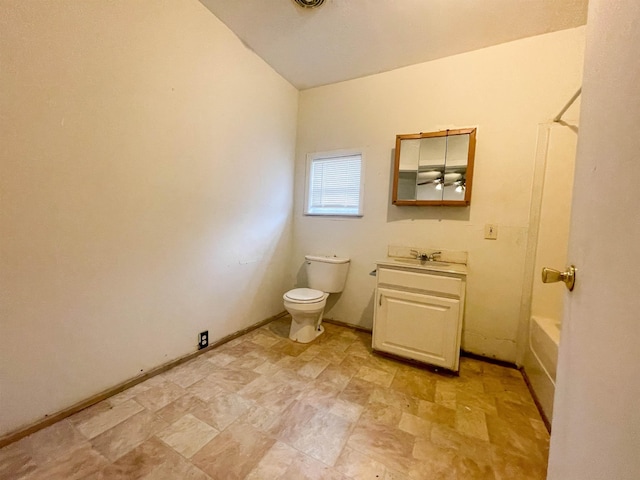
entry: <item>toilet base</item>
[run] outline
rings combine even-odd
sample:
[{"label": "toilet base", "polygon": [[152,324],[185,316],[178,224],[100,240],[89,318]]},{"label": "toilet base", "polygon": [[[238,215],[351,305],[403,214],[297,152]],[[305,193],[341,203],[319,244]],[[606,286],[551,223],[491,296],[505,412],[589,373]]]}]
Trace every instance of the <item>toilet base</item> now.
[{"label": "toilet base", "polygon": [[308,343],[314,340],[324,332],[324,327],[318,324],[322,321],[311,321],[313,322],[306,321],[300,322],[292,318],[289,336],[290,339],[299,343]]},{"label": "toilet base", "polygon": [[294,341],[301,343],[309,343],[315,339],[325,331],[321,324],[328,294],[329,293],[317,292],[322,296],[318,302],[306,303],[300,303],[289,301],[286,293],[284,296],[284,305],[286,309],[292,317],[289,338]]}]

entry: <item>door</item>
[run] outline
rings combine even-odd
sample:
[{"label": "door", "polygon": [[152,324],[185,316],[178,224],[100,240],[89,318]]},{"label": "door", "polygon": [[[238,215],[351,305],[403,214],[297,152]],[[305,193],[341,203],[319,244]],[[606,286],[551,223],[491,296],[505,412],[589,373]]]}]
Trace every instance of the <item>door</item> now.
[{"label": "door", "polygon": [[379,304],[377,308],[373,342],[374,349],[453,370],[457,370],[458,351],[457,344],[460,307],[460,300],[383,288],[378,288]]},{"label": "door", "polygon": [[560,346],[548,478],[552,480],[640,479],[640,375],[637,370],[640,363],[640,186],[640,136],[637,129],[640,124],[640,60],[637,48],[640,43],[640,3],[636,0],[618,0],[613,8],[609,0],[590,0],[587,28],[584,80],[569,246],[569,259],[578,269],[576,289],[565,301],[563,321],[564,336]]}]

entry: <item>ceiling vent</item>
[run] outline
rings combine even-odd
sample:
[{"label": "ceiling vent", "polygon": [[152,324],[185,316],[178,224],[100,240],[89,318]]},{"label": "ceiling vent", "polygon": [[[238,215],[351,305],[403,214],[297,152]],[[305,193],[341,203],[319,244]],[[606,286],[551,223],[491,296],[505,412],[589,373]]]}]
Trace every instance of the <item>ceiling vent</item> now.
[{"label": "ceiling vent", "polygon": [[321,6],[324,2],[324,0],[294,0],[296,4],[304,8],[315,8]]}]

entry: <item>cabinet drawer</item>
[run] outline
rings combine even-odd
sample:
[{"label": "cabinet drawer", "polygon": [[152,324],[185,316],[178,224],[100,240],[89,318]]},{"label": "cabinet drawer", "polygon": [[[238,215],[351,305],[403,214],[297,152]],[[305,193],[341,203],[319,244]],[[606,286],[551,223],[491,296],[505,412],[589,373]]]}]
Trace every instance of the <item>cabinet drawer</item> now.
[{"label": "cabinet drawer", "polygon": [[378,283],[406,288],[440,293],[452,296],[460,297],[462,279],[443,276],[434,275],[403,270],[398,270],[383,268],[378,268]]}]

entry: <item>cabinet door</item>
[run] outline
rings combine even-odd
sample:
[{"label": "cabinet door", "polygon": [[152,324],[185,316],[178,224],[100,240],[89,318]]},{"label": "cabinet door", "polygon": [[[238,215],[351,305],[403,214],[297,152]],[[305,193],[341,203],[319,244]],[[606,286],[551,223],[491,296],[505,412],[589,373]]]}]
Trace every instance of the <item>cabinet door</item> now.
[{"label": "cabinet door", "polygon": [[378,350],[454,370],[458,370],[459,350],[459,328],[460,300],[401,291],[383,288],[378,288],[373,334],[373,348]]}]

